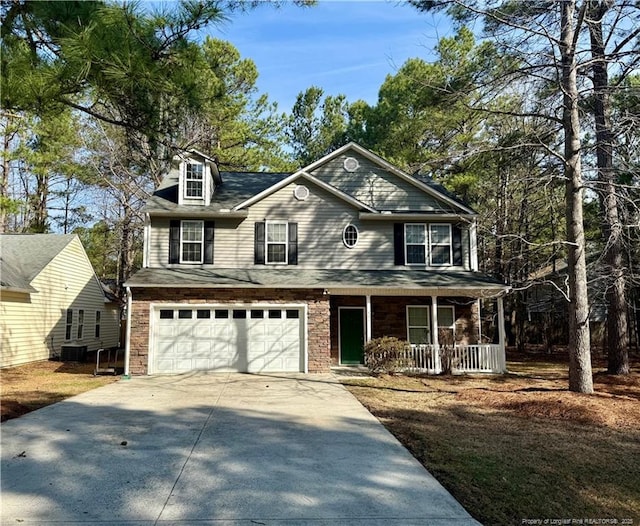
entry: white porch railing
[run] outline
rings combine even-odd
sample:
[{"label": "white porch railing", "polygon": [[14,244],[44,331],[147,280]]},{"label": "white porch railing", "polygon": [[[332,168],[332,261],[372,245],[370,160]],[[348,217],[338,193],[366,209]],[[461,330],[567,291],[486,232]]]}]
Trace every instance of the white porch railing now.
[{"label": "white porch railing", "polygon": [[505,355],[501,346],[493,344],[455,345],[455,347],[427,344],[411,345],[401,357],[402,369],[408,372],[418,372],[436,374],[443,372],[443,362],[449,358],[451,365],[451,372],[456,373],[502,373],[506,371]]}]

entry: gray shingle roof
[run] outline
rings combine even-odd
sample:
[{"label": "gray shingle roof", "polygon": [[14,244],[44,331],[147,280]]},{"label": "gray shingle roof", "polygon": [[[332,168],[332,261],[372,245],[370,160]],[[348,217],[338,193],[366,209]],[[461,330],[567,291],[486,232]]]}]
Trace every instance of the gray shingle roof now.
[{"label": "gray shingle roof", "polygon": [[[217,188],[212,198],[211,203],[207,210],[211,212],[227,209],[231,209],[238,204],[254,196],[279,182],[290,175],[290,173],[241,172],[221,172],[223,183]],[[154,193],[147,201],[143,211],[148,212],[182,212],[189,213],[195,211],[193,206],[178,204],[178,189],[179,173],[177,169],[173,169]]]},{"label": "gray shingle roof", "polygon": [[290,289],[295,288],[328,289],[376,289],[433,290],[437,289],[460,290],[485,290],[490,289],[496,292],[507,290],[508,286],[482,273],[469,271],[387,270],[362,270],[300,269],[291,267],[286,269],[259,268],[253,269],[206,269],[198,268],[142,269],[132,276],[125,285],[132,287],[158,287],[229,288],[267,288]]},{"label": "gray shingle roof", "polygon": [[464,201],[459,197],[441,184],[437,182],[430,176],[426,174],[416,173],[411,176],[421,182],[427,185],[438,192],[448,197],[460,205],[469,209],[473,210],[468,203]]},{"label": "gray shingle roof", "polygon": [[75,238],[75,234],[58,235],[54,234],[1,234],[0,239],[0,262],[1,266],[0,277],[0,285],[4,288],[11,288],[25,290],[31,289],[30,283],[48,264],[58,254]]}]

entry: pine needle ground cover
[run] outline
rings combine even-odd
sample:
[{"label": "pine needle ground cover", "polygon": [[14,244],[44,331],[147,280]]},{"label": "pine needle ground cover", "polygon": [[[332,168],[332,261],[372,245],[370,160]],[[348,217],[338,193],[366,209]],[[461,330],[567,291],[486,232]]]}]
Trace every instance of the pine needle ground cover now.
[{"label": "pine needle ground cover", "polygon": [[49,361],[43,361],[5,369],[0,369],[0,402],[1,422],[10,419],[81,393],[116,381],[120,377],[114,376],[94,376],[95,363],[84,363]]},{"label": "pine needle ground cover", "polygon": [[534,524],[536,519],[559,524],[613,524],[640,525],[640,374],[634,373],[627,377],[611,377],[597,371],[594,378],[596,395],[580,395],[568,391],[568,372],[566,366],[553,363],[509,362],[511,374],[503,376],[428,377],[384,376],[373,378],[344,378],[348,388],[462,504],[474,517],[485,525]]}]

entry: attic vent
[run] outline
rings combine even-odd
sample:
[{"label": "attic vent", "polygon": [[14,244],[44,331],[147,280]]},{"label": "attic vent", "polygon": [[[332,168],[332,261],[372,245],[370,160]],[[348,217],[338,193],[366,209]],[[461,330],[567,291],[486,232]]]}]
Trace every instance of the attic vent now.
[{"label": "attic vent", "polygon": [[343,165],[345,170],[348,172],[355,172],[359,167],[359,163],[356,158],[351,157],[347,157],[344,161]]},{"label": "attic vent", "polygon": [[298,200],[302,201],[307,199],[308,198],[310,193],[308,188],[306,186],[302,185],[297,185],[294,190],[294,197]]}]

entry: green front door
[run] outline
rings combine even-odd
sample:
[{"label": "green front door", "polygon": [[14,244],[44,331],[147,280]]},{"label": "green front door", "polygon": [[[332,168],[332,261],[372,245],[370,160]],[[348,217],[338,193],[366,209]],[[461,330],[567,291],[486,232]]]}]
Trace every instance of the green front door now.
[{"label": "green front door", "polygon": [[340,308],[339,313],[340,360],[340,364],[359,364],[364,363],[364,355],[363,351],[364,345],[364,309],[358,308]]}]

